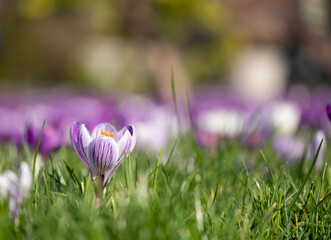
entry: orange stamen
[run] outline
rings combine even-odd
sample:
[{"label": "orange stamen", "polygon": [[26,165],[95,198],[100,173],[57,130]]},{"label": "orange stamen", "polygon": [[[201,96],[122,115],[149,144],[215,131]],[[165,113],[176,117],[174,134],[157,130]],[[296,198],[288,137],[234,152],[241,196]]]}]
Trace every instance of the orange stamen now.
[{"label": "orange stamen", "polygon": [[101,131],[101,134],[108,137],[115,137],[115,135],[105,131]]}]

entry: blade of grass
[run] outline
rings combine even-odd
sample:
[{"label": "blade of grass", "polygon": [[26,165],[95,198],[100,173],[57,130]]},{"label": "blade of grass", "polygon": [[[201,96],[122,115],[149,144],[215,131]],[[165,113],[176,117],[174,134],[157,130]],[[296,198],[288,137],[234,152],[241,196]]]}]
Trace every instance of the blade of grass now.
[{"label": "blade of grass", "polygon": [[135,187],[137,185],[138,177],[138,162],[136,157],[135,159]]},{"label": "blade of grass", "polygon": [[123,160],[124,164],[124,174],[126,187],[129,189],[130,187],[129,172],[128,166],[129,167],[127,162],[128,160],[128,159],[125,155],[124,157],[124,162]]},{"label": "blade of grass", "polygon": [[67,170],[70,176],[74,183],[78,188],[81,193],[83,193],[83,190],[81,186],[80,182],[74,172],[74,169],[69,167],[67,163],[64,161],[63,161],[65,164]]},{"label": "blade of grass", "polygon": [[331,193],[327,194],[317,205],[317,207],[326,200],[330,198],[331,198]]},{"label": "blade of grass", "polygon": [[49,193],[59,196],[64,197],[68,197],[68,194],[60,192],[49,191]]},{"label": "blade of grass", "polygon": [[289,213],[291,211],[297,199],[301,193],[311,173],[314,167],[318,157],[321,147],[323,143],[323,139],[322,139],[319,146],[314,158],[314,159],[310,166],[308,173],[306,175],[304,180],[298,190],[288,209]]},{"label": "blade of grass", "polygon": [[178,139],[180,135],[180,133],[179,133],[172,148],[171,149],[170,154],[169,155],[165,166],[167,167],[170,163],[170,161],[172,158],[173,153],[177,144]]},{"label": "blade of grass", "polygon": [[171,71],[171,84],[172,96],[174,104],[175,111],[178,125],[178,128],[181,129],[180,126],[181,126],[180,121],[178,109],[177,99],[176,86],[175,87],[174,72],[172,68]]},{"label": "blade of grass", "polygon": [[154,192],[156,188],[156,184],[158,172],[159,167],[162,154],[162,148],[161,148],[158,158],[157,164],[154,176],[154,181],[153,188]]},{"label": "blade of grass", "polygon": [[49,190],[46,178],[44,171],[43,171],[42,175],[43,175],[44,182],[46,190],[47,197],[49,202],[52,202],[52,200],[49,193]]},{"label": "blade of grass", "polygon": [[325,177],[325,175],[327,168],[327,163],[326,161],[325,166],[323,170],[321,182],[320,187],[318,192],[318,196],[317,194],[316,199],[320,199],[321,194],[324,181]]},{"label": "blade of grass", "polygon": [[267,159],[262,150],[260,150],[260,152],[262,156],[262,157],[264,160],[266,164],[272,180],[272,184],[274,185],[275,181],[274,177],[269,164]]},{"label": "blade of grass", "polygon": [[278,232],[281,216],[281,209],[282,193],[282,188],[280,188],[279,192],[279,196],[277,210],[277,220],[275,232],[277,235],[279,231]]},{"label": "blade of grass", "polygon": [[214,204],[217,198],[219,186],[219,182],[217,179],[217,182],[214,196],[213,200],[213,204]]},{"label": "blade of grass", "polygon": [[45,124],[45,118],[43,121],[41,132],[38,140],[37,147],[36,147],[34,156],[33,165],[32,175],[33,177],[32,181],[32,185],[33,187],[35,176],[34,178],[35,174],[35,169],[37,156],[39,148],[43,133]]}]

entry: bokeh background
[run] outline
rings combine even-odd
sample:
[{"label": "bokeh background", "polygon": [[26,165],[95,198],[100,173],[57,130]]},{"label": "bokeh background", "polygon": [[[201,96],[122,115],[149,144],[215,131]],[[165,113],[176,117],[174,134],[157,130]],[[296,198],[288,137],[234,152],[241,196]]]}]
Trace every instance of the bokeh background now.
[{"label": "bokeh background", "polygon": [[205,84],[229,84],[241,93],[264,99],[278,94],[288,88],[288,84],[301,83],[316,87],[320,84],[330,85],[331,67],[331,3],[327,0],[197,0],[193,1],[185,0],[101,0],[95,1],[79,0],[0,0],[0,85],[2,90],[21,91],[25,89],[37,88],[63,87],[75,89],[91,89],[97,92],[121,96],[132,93],[147,94],[165,100],[171,95],[170,84],[171,69],[173,69],[179,94],[191,91]]},{"label": "bokeh background", "polygon": [[[131,122],[137,127],[139,144],[157,151],[180,132],[185,134],[190,129],[197,133],[195,139],[203,146],[223,145],[228,138],[235,138],[247,145],[260,147],[271,137],[281,135],[282,148],[290,151],[304,130],[305,134],[300,141],[296,158],[302,155],[306,144],[318,129],[331,136],[331,127],[324,108],[331,102],[331,2],[327,0],[123,0],[101,0],[95,1],[79,0],[1,0],[0,17],[0,139],[14,141],[20,148],[26,140],[33,148],[37,144],[43,119],[47,120],[44,141],[52,144],[43,150],[47,154],[65,143],[70,146],[68,133],[73,120],[84,122],[90,130],[100,122],[110,122],[119,128]],[[175,82],[177,107],[173,103],[172,77]],[[278,139],[274,138],[274,146]]]}]

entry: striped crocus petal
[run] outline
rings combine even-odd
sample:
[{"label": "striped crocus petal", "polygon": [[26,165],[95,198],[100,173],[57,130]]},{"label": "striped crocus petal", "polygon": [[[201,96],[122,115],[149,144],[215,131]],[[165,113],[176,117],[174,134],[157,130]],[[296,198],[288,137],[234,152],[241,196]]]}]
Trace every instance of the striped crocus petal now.
[{"label": "striped crocus petal", "polygon": [[[136,142],[136,133],[135,129],[133,125],[127,125],[118,132],[117,137],[117,141],[120,142],[122,138],[126,133],[130,133],[131,138],[130,139],[130,146],[129,151],[132,152],[135,146]],[[128,154],[128,151],[127,152]]]},{"label": "striped crocus petal", "polygon": [[109,181],[119,166],[120,166],[124,159],[124,154],[126,153],[127,154],[133,150],[136,142],[136,136],[134,127],[132,125],[128,125],[120,130],[117,135],[117,142],[119,149],[119,156],[116,162],[117,163],[112,166],[112,168],[105,172],[104,185],[105,186]]},{"label": "striped crocus petal", "polygon": [[330,121],[331,121],[331,106],[329,103],[326,108],[327,114]]},{"label": "striped crocus petal", "polygon": [[91,135],[92,139],[94,139],[105,134],[113,134],[115,138],[117,134],[115,129],[111,124],[107,123],[99,123],[94,129]]},{"label": "striped crocus petal", "polygon": [[[83,125],[82,123],[78,122],[75,121],[72,125],[70,129],[70,140],[73,148],[77,154],[82,160],[84,163],[84,159],[83,157],[78,150],[77,144],[78,136],[78,131],[81,125]],[[86,165],[85,162],[84,164]]]},{"label": "striped crocus petal", "polygon": [[120,138],[118,142],[117,142],[119,150],[119,158],[117,159],[117,163],[121,162],[123,160],[125,152],[128,155],[130,151],[132,143],[132,137],[129,131],[125,131],[124,135]]},{"label": "striped crocus petal", "polygon": [[103,186],[107,185],[107,184],[110,180],[119,166],[120,166],[123,160],[123,157],[121,160],[116,163],[118,164],[113,165],[109,170],[105,171],[104,176]]},{"label": "striped crocus petal", "polygon": [[89,144],[88,149],[88,165],[89,165],[92,176],[100,176],[105,179],[105,172],[112,168],[112,166],[117,163],[116,162],[119,156],[119,151],[118,146],[114,139],[110,137],[102,136],[100,136],[96,138]]},{"label": "striped crocus petal", "polygon": [[77,148],[81,155],[82,155],[83,159],[82,159],[85,165],[88,165],[88,147],[92,140],[92,139],[89,132],[83,123],[78,130],[77,141]]},{"label": "striped crocus petal", "polygon": [[87,163],[87,148],[92,139],[89,133],[84,124],[78,122],[74,122],[70,130],[70,137],[72,145],[77,154],[81,159],[85,166],[89,169],[89,167]]}]

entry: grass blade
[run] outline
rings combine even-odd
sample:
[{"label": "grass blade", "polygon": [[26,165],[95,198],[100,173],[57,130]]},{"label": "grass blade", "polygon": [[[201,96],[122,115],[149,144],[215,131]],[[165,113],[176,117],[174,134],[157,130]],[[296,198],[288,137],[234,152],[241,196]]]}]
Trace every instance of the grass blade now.
[{"label": "grass blade", "polygon": [[170,161],[172,158],[173,153],[177,144],[178,139],[180,135],[179,133],[172,148],[171,149],[170,153],[167,160],[166,165],[167,167],[170,163]]},{"label": "grass blade", "polygon": [[213,200],[213,204],[214,204],[217,198],[218,194],[219,185],[219,181],[217,181],[216,188],[215,187],[215,192]]},{"label": "grass blade", "polygon": [[260,152],[262,156],[262,157],[264,160],[266,164],[272,180],[273,186],[275,182],[275,180],[269,164],[266,157],[261,149]]},{"label": "grass blade", "polygon": [[322,139],[319,146],[314,158],[314,159],[310,166],[308,173],[306,175],[304,180],[298,190],[297,193],[291,203],[289,208],[288,209],[288,210],[290,213],[297,199],[301,193],[311,173],[314,167],[318,157],[321,147],[323,143],[323,139]]},{"label": "grass blade", "polygon": [[158,172],[159,167],[162,154],[162,148],[161,148],[158,158],[157,164],[154,176],[154,181],[153,188],[154,192],[156,188],[156,184]]},{"label": "grass blade", "polygon": [[39,148],[43,133],[45,124],[45,120],[44,118],[41,131],[38,141],[37,146],[35,150],[34,158],[33,163],[33,168],[32,173],[33,179],[32,186],[34,183],[35,169],[37,156]]},{"label": "grass blade", "polygon": [[174,77],[174,73],[172,68],[171,73],[171,82],[172,96],[174,104],[175,110],[178,126],[179,130],[181,125],[180,123],[180,119],[178,110],[177,97],[175,82]]}]

